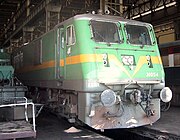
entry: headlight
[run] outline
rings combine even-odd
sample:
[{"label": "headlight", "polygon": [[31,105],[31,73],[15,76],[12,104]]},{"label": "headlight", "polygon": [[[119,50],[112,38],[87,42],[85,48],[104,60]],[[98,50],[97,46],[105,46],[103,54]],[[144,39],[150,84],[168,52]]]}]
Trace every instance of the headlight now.
[{"label": "headlight", "polygon": [[109,89],[108,89],[104,91],[103,91],[100,96],[101,101],[104,106],[111,106],[115,104],[116,100],[116,93],[113,91]]},{"label": "headlight", "polygon": [[172,98],[172,92],[169,87],[166,87],[162,89],[160,93],[160,97],[163,102],[169,102]]}]

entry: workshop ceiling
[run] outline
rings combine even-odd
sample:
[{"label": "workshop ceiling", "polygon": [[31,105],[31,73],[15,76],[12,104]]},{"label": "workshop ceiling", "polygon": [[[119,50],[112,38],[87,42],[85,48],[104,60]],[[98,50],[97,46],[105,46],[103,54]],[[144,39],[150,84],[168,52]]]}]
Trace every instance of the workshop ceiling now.
[{"label": "workshop ceiling", "polygon": [[[15,19],[15,16],[18,17],[18,14],[22,13],[26,11],[25,6],[22,10],[21,7],[25,4],[26,0],[0,0],[0,45],[2,44],[5,39],[5,34],[7,27],[7,26],[11,26],[13,23],[14,22],[13,19]],[[40,0],[31,0],[31,4],[29,5],[31,9],[33,8],[41,2]],[[22,18],[21,20],[23,20],[23,18],[24,17],[20,17],[18,18]],[[13,30],[13,27],[11,27],[10,30]]]},{"label": "workshop ceiling", "polygon": [[[92,12],[93,11],[97,11],[102,7],[103,3],[106,11],[108,9],[110,14],[123,16],[126,18],[128,18],[152,23],[154,25],[159,25],[163,23],[174,24],[169,22],[169,21],[173,22],[180,19],[180,8],[178,0],[0,0],[0,48],[7,47],[11,45],[10,40],[22,38],[23,34],[23,26],[33,27],[34,37],[38,32],[42,34],[47,31],[46,26],[47,22],[46,18],[46,5],[51,4],[56,7],[60,6],[61,7],[59,12],[60,14],[59,22],[64,20],[72,16],[80,13],[84,13],[88,11]],[[121,8],[120,12],[117,11]],[[58,22],[54,22],[55,25]]]},{"label": "workshop ceiling", "polygon": [[[55,9],[57,14],[57,9],[59,9],[60,16],[59,21],[62,21],[77,14],[81,13],[85,13],[88,11],[96,10],[99,9],[100,0],[0,0],[0,48],[9,46],[10,44],[10,40],[20,38],[20,36],[22,36],[23,27],[26,26],[35,28],[35,32],[37,30],[42,33],[40,34],[45,33],[44,28],[46,25],[46,10],[49,9],[52,11],[51,16],[52,17],[57,15],[53,13]],[[47,8],[48,5],[51,8]],[[49,19],[52,20],[53,22],[53,19]]]}]

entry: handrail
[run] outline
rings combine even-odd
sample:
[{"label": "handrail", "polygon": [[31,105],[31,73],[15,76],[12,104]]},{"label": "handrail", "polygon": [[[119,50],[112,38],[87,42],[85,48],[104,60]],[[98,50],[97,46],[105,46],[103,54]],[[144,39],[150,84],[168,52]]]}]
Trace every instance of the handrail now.
[{"label": "handrail", "polygon": [[[27,107],[28,105],[32,105],[32,109],[33,119],[33,128],[34,132],[36,132],[35,123],[35,107],[34,103],[30,102],[28,103],[26,99],[28,98],[24,97],[14,97],[17,98],[24,98],[26,101],[26,103],[20,103],[12,104],[0,105],[0,108],[7,107],[19,106],[23,106]],[[25,117],[28,117],[27,114],[26,110],[25,109],[26,115]],[[27,118],[26,119],[27,122]],[[13,98],[13,97],[12,96],[12,98]]]}]

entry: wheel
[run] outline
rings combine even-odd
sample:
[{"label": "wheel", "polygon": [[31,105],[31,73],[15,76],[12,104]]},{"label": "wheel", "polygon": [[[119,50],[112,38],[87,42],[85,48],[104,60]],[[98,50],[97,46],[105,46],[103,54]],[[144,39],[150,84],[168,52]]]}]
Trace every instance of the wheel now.
[{"label": "wheel", "polygon": [[162,112],[164,112],[168,110],[169,110],[171,102],[167,102],[167,103],[161,101],[160,106]]}]

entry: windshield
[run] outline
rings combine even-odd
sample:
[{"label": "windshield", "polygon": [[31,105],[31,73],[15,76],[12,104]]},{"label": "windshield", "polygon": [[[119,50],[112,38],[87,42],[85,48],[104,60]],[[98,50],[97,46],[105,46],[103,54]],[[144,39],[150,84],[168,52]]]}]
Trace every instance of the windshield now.
[{"label": "windshield", "polygon": [[148,30],[145,26],[131,25],[127,24],[126,26],[126,30],[129,43],[133,44],[142,45],[152,45],[150,37]]},{"label": "windshield", "polygon": [[118,31],[118,27],[117,27],[116,23],[109,22],[97,21],[93,21],[92,19],[91,24],[93,34],[93,38],[96,42],[100,42],[115,43],[120,43],[120,39]]}]

